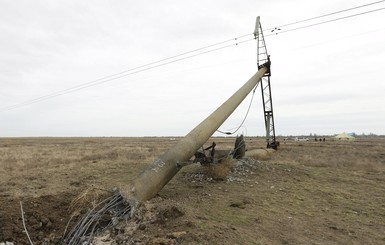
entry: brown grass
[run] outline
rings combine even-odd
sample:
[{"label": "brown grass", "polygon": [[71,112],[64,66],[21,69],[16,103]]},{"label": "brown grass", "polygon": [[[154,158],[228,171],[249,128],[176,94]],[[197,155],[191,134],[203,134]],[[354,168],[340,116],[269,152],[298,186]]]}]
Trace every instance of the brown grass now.
[{"label": "brown grass", "polygon": [[[207,172],[213,179],[222,180],[231,175],[232,181],[208,181],[202,173],[202,166],[195,164],[184,167],[162,190],[153,201],[154,208],[160,205],[173,206],[184,212],[183,216],[164,219],[162,223],[144,224],[133,234],[119,233],[119,237],[127,235],[129,240],[152,244],[155,239],[166,238],[173,232],[187,232],[184,236],[177,239],[176,244],[382,244],[385,240],[384,229],[385,215],[385,138],[360,140],[353,142],[302,142],[286,141],[268,161],[256,161],[254,166],[242,165],[246,172],[239,172],[238,168],[231,172],[232,164],[228,162],[206,168]],[[16,244],[27,244],[20,220],[20,208],[17,202],[22,199],[30,234],[37,243],[42,243],[46,237],[61,236],[70,216],[70,207],[76,210],[88,205],[94,205],[106,192],[97,188],[110,190],[114,187],[126,187],[148,164],[178,142],[163,138],[29,138],[0,140],[0,235],[0,241],[12,241]],[[233,149],[234,139],[216,138],[210,140],[206,145],[216,142],[219,149]],[[264,148],[264,139],[246,139],[247,148]]]},{"label": "brown grass", "polygon": [[233,168],[234,160],[231,158],[225,158],[227,159],[223,159],[220,163],[214,164],[210,164],[210,165],[206,167],[206,174],[209,178],[210,177],[215,180],[226,180],[227,176],[229,176]]},{"label": "brown grass", "polygon": [[280,160],[287,159],[292,163],[307,166],[322,167],[345,168],[354,170],[377,171],[385,171],[385,164],[384,143],[381,141],[378,142],[374,141],[368,144],[366,141],[360,141],[358,140],[353,142],[321,142],[295,143],[292,142],[278,150],[280,154],[273,155],[274,160]]}]

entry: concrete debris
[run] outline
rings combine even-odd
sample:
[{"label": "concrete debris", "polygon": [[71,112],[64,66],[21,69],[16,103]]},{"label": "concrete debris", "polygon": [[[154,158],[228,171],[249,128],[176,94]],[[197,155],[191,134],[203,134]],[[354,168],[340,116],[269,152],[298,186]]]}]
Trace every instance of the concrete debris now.
[{"label": "concrete debris", "polygon": [[[227,183],[235,182],[242,183],[248,182],[248,177],[257,173],[259,169],[266,168],[264,164],[257,160],[250,158],[244,158],[234,162],[231,174],[225,179]],[[189,182],[194,183],[205,183],[214,182],[213,178],[206,175],[204,169],[200,169],[196,172],[188,173],[184,176]]]},{"label": "concrete debris", "polygon": [[192,183],[196,183],[211,182],[213,181],[213,178],[207,176],[203,171],[204,170],[199,170],[199,172],[193,173],[189,173],[185,175],[186,179]]},{"label": "concrete debris", "polygon": [[230,176],[228,176],[227,179],[227,183],[233,182],[237,182],[241,183],[245,182],[245,180],[241,178]]}]

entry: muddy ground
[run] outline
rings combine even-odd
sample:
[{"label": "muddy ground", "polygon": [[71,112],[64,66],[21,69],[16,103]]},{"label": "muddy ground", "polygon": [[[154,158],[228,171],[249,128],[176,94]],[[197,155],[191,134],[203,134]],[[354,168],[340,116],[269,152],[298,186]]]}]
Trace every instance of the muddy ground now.
[{"label": "muddy ground", "polygon": [[[251,160],[237,163],[226,178],[215,179],[208,175],[205,168],[195,164],[183,168],[177,175],[157,196],[142,206],[143,217],[137,220],[135,229],[126,224],[99,235],[98,244],[145,244],[385,244],[385,138],[358,139],[353,142],[337,142],[327,138],[326,142],[307,142],[281,141],[281,148],[269,159]],[[86,201],[94,202],[117,186],[124,187],[158,156],[177,142],[177,138],[0,138],[0,242],[13,242],[17,244],[29,244],[23,225],[20,201],[23,208],[25,225],[34,244],[60,244],[67,225],[74,225],[69,220],[74,211],[73,200],[84,192],[95,193]],[[214,138],[218,148],[231,149],[235,140],[230,138]],[[264,148],[264,140],[257,138],[246,138],[248,148]]]}]

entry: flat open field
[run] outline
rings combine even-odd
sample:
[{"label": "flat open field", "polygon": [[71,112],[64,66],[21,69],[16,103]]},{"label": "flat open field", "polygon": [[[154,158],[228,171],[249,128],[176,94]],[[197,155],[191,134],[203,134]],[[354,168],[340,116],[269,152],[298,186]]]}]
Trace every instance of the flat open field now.
[{"label": "flat open field", "polygon": [[[359,139],[353,142],[335,142],[326,138],[326,142],[302,142],[286,141],[271,158],[236,164],[227,178],[215,180],[206,174],[206,167],[195,164],[184,167],[159,194],[144,206],[152,215],[148,222],[143,222],[134,229],[118,228],[98,240],[100,244],[113,244],[113,239],[119,244],[385,244],[385,138]],[[0,242],[10,241],[16,244],[28,244],[27,234],[23,230],[23,221],[20,209],[20,200],[23,205],[25,225],[34,244],[59,244],[74,209],[73,200],[81,194],[89,193],[89,201],[95,201],[113,188],[127,185],[150,163],[179,140],[166,138],[0,138]],[[232,149],[234,138],[214,138],[218,149]],[[261,138],[246,138],[247,148],[263,148],[265,144]]]}]

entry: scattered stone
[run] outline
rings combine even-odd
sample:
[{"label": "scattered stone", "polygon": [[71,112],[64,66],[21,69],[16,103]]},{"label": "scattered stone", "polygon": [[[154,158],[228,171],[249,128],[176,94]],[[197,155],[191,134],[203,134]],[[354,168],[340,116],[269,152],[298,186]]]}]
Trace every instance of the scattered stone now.
[{"label": "scattered stone", "polygon": [[[257,160],[250,158],[244,158],[234,162],[232,165],[232,172],[225,179],[227,183],[235,182],[242,183],[249,182],[248,177],[256,174],[260,170],[268,167],[268,166]],[[204,170],[198,170],[198,172],[192,173],[186,173],[185,178],[192,183],[204,183],[218,181],[206,175]]]},{"label": "scattered stone", "polygon": [[185,231],[182,231],[178,232],[174,232],[167,235],[167,238],[173,239],[177,239],[182,236],[186,235],[188,233]]},{"label": "scattered stone", "polygon": [[233,182],[237,182],[242,183],[244,182],[244,179],[236,177],[230,176],[228,176],[227,179],[227,183]]}]

